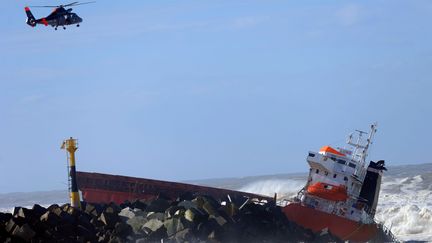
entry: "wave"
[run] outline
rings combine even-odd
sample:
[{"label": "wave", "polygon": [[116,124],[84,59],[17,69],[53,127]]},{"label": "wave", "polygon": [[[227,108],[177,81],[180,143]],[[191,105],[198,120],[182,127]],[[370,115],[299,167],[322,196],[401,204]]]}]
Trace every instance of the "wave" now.
[{"label": "wave", "polygon": [[295,196],[300,189],[305,185],[304,181],[288,179],[269,179],[267,180],[262,180],[250,183],[238,189],[238,190],[247,192],[252,193],[264,195],[273,197],[275,192],[276,194],[277,192],[278,198],[289,198]]},{"label": "wave", "polygon": [[417,176],[398,178],[388,178],[383,184],[376,215],[376,219],[388,227],[396,236],[402,240],[413,240],[432,241],[432,193],[425,181],[426,175],[415,175]]}]

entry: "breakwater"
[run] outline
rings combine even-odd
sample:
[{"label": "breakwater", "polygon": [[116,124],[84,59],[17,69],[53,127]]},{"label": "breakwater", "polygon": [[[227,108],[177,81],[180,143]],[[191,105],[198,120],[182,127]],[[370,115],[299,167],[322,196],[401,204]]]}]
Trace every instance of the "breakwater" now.
[{"label": "breakwater", "polygon": [[271,203],[261,204],[245,201],[222,201],[206,196],[198,196],[194,197],[185,197],[174,200],[159,198],[147,201],[139,200],[118,205],[114,204],[98,204],[82,203],[82,209],[75,209],[68,204],[60,205],[55,204],[46,208],[36,204],[31,208],[16,207],[12,213],[0,213],[0,242],[163,242],[288,242],[337,242],[341,241],[328,233],[315,234],[298,226],[287,220],[278,207]]}]

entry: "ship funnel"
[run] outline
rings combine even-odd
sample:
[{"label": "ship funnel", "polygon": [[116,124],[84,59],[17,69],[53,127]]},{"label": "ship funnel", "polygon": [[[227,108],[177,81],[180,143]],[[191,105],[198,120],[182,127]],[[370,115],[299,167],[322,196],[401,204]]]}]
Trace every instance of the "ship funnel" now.
[{"label": "ship funnel", "polygon": [[361,189],[360,196],[361,199],[359,201],[363,200],[369,208],[369,213],[374,216],[376,209],[378,201],[383,170],[388,170],[385,168],[385,164],[384,160],[381,160],[377,162],[370,161],[364,181],[363,185]]}]

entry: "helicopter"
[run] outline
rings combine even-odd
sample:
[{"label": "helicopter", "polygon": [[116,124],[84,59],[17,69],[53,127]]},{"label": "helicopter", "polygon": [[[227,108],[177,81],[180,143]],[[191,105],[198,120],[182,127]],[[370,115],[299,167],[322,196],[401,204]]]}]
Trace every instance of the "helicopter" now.
[{"label": "helicopter", "polygon": [[[90,2],[82,2],[84,3],[75,2],[63,5],[55,6],[35,6],[25,7],[25,11],[27,16],[27,20],[26,23],[32,27],[34,27],[38,24],[42,24],[46,26],[50,25],[55,28],[56,31],[59,26],[62,26],[65,30],[67,25],[75,25],[75,23],[78,28],[83,20],[77,14],[72,12],[72,8],[65,9],[68,7],[81,5],[86,4],[94,3],[95,1]],[[41,7],[54,8],[51,14],[43,18],[37,19],[35,18],[30,10],[30,7]]]}]

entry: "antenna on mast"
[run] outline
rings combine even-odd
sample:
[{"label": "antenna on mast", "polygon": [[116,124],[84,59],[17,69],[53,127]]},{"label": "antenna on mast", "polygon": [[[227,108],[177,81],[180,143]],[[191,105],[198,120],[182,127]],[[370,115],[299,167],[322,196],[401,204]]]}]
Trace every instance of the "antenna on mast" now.
[{"label": "antenna on mast", "polygon": [[[377,130],[376,127],[377,127],[377,123],[376,122],[371,125],[369,133],[360,130],[356,130],[354,131],[358,132],[358,137],[356,142],[353,142],[353,133],[350,134],[347,140],[347,144],[348,144],[354,147],[354,151],[352,159],[356,160],[360,162],[365,163],[366,158],[368,149],[372,142],[373,137]],[[363,135],[367,135],[365,134],[369,134],[368,138],[367,138],[365,144],[363,141]]]}]

